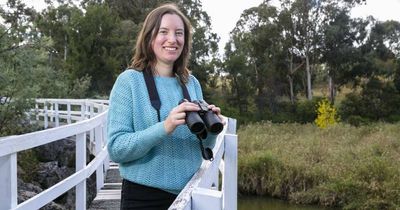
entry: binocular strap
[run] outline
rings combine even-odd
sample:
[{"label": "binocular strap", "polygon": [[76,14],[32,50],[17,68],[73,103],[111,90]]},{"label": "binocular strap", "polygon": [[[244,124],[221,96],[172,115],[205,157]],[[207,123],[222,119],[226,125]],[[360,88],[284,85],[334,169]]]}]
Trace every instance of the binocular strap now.
[{"label": "binocular strap", "polygon": [[204,148],[203,141],[200,136],[201,135],[196,135],[199,141],[201,152],[203,159],[211,161],[213,161],[214,157],[213,156],[213,151],[208,147]]}]

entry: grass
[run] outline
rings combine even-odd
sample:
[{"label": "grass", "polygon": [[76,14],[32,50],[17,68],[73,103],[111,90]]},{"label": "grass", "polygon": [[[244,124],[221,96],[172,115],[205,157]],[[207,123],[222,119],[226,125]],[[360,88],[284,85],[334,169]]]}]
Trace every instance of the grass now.
[{"label": "grass", "polygon": [[385,124],[381,123],[367,126],[355,127],[341,124],[325,129],[320,129],[312,124],[285,124],[257,123],[241,127],[238,132],[239,138],[239,191],[244,194],[268,195],[288,200],[295,203],[312,204],[341,207],[345,209],[395,209],[400,207],[400,124]]}]

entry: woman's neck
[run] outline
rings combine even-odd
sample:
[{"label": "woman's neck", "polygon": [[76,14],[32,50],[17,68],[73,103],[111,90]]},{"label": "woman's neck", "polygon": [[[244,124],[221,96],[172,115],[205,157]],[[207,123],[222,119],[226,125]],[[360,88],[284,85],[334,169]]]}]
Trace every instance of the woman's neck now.
[{"label": "woman's neck", "polygon": [[172,77],[174,76],[173,71],[173,66],[171,65],[167,65],[158,63],[157,65],[156,63],[155,69],[158,75],[164,77]]}]

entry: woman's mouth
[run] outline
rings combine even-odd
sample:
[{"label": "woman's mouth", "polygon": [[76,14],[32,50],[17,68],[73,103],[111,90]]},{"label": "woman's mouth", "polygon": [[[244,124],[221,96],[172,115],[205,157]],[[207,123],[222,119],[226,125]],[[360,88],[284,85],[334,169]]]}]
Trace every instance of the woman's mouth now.
[{"label": "woman's mouth", "polygon": [[164,47],[165,50],[170,51],[176,51],[177,49],[177,47]]}]

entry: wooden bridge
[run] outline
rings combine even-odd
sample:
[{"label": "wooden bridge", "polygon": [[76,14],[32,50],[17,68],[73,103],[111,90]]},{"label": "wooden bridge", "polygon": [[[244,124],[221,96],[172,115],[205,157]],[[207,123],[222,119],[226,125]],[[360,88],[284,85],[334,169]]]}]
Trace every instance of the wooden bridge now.
[{"label": "wooden bridge", "polygon": [[[107,129],[106,122],[108,110],[108,100],[77,99],[37,99],[35,107],[31,112],[32,119],[43,124],[45,130],[21,135],[4,137],[0,138],[0,209],[24,209],[29,210],[41,208],[74,187],[76,191],[75,210],[87,209],[86,197],[86,181],[92,173],[96,173],[96,183],[97,195],[89,209],[119,209],[120,187],[120,180],[117,165],[109,161],[106,145],[107,139],[106,131]],[[236,119],[227,118],[227,123],[224,129],[219,135],[213,151],[216,158],[212,161],[203,161],[202,165],[175,200],[169,209],[184,210],[194,209],[199,210],[218,210],[222,209],[231,210],[237,210],[237,146]],[[76,150],[75,173],[33,197],[21,203],[17,203],[17,153],[29,149],[64,139],[69,137],[75,137]],[[86,157],[86,148],[89,148],[90,153],[96,157],[87,163]]]}]

